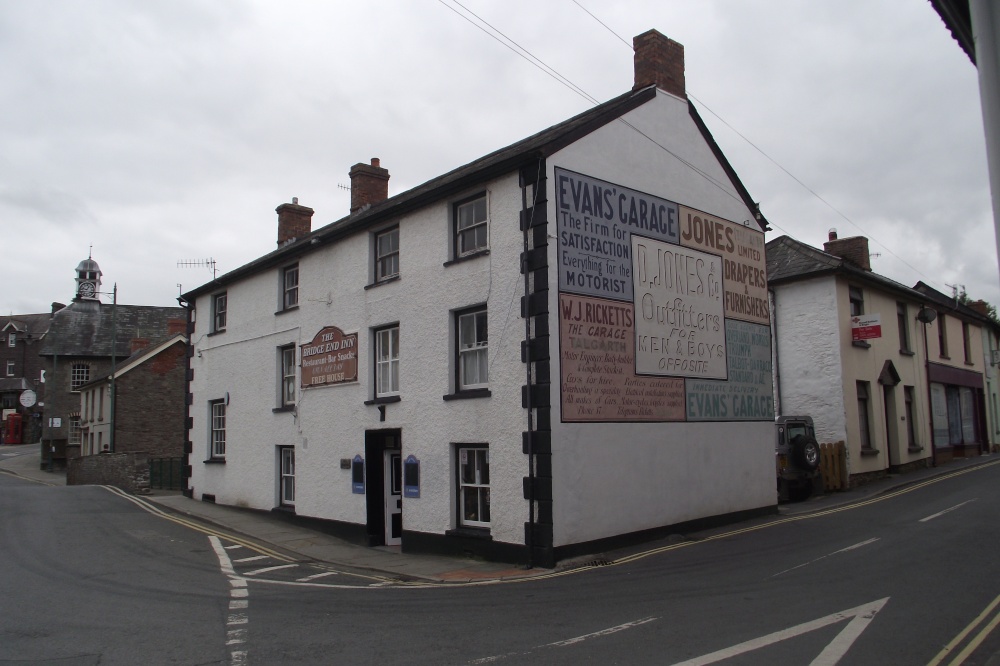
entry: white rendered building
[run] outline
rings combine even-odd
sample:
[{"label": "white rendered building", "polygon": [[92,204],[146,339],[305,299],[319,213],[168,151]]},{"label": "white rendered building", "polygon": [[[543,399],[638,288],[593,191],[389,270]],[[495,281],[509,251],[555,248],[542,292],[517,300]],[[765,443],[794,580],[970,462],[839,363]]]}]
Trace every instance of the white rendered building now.
[{"label": "white rendered building", "polygon": [[189,492],[195,498],[319,520],[340,535],[373,545],[400,544],[403,551],[452,551],[549,566],[560,558],[661,535],[691,522],[719,522],[774,509],[776,505],[770,339],[763,233],[766,224],[684,93],[683,47],[653,30],[636,38],[636,83],[631,92],[390,199],[387,172],[377,161],[352,167],[352,213],[312,231],[312,210],[294,203],[279,206],[278,249],[185,295],[191,314]]}]

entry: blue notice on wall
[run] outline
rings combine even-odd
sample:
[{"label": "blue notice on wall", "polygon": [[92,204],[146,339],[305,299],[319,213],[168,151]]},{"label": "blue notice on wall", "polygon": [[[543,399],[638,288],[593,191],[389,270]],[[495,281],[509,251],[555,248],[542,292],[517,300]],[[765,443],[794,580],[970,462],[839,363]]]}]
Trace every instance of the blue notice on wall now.
[{"label": "blue notice on wall", "polygon": [[412,454],[405,459],[403,467],[403,495],[407,498],[420,498],[420,487],[419,480],[420,474],[419,470],[420,462]]},{"label": "blue notice on wall", "polygon": [[364,460],[360,455],[356,455],[353,460],[351,468],[352,474],[352,492],[355,494],[365,494],[365,471]]}]

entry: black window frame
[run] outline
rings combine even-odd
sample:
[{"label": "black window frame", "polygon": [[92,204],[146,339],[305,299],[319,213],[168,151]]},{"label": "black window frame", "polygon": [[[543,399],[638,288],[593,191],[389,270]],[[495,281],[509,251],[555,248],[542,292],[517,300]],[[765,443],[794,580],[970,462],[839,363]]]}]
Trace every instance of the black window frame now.
[{"label": "black window frame", "polygon": [[870,382],[864,381],[856,381],[856,386],[858,406],[858,411],[859,431],[861,440],[860,445],[861,452],[871,452],[875,451],[872,440],[872,431],[871,424],[872,420],[871,405],[871,397]]},{"label": "black window frame", "polygon": [[938,337],[939,355],[941,358],[950,359],[948,351],[948,337],[947,332],[946,317],[945,313],[939,311],[937,316],[938,326]]},{"label": "black window frame", "polygon": [[973,363],[971,352],[971,332],[969,323],[963,320],[962,325],[963,345],[964,359],[964,363],[971,366]]}]

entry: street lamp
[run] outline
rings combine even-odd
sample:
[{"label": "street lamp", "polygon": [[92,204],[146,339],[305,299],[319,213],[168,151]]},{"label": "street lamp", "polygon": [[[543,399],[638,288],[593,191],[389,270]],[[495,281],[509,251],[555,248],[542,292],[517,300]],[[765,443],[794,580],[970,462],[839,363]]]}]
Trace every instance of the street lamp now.
[{"label": "street lamp", "polygon": [[117,339],[116,331],[117,315],[117,283],[114,283],[112,292],[94,292],[104,295],[112,295],[112,321],[111,344],[111,352],[112,366],[110,378],[110,413],[109,424],[110,428],[109,435],[109,452],[113,453],[115,450],[115,403],[116,395],[115,386]]}]

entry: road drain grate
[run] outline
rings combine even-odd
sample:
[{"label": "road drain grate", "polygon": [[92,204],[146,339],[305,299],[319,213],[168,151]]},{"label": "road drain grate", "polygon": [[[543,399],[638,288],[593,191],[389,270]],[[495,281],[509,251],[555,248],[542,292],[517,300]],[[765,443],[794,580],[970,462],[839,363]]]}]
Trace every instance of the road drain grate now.
[{"label": "road drain grate", "polygon": [[597,559],[587,563],[586,566],[595,567],[599,567],[610,566],[614,563],[612,561],[604,559]]}]

